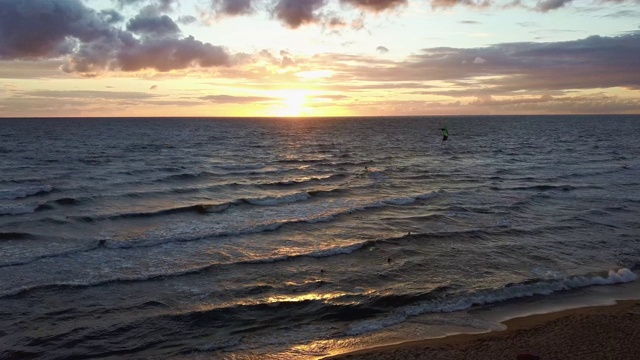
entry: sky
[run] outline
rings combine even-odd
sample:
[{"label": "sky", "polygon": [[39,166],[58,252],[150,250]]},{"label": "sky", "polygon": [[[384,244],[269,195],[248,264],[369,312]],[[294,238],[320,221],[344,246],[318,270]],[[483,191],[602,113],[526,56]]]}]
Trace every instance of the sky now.
[{"label": "sky", "polygon": [[640,0],[185,0],[0,0],[0,117],[142,117],[173,116],[238,117],[410,116],[451,115],[640,113]]}]

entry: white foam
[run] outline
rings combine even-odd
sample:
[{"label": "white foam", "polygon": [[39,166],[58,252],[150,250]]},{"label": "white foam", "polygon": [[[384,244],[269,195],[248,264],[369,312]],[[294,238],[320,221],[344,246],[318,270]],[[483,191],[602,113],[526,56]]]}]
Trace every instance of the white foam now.
[{"label": "white foam", "polygon": [[0,190],[0,199],[9,200],[23,198],[40,193],[46,192],[50,192],[54,189],[49,185],[34,185],[30,186],[12,189]]},{"label": "white foam", "polygon": [[311,257],[320,258],[324,257],[328,257],[336,255],[349,254],[361,248],[367,244],[367,242],[360,242],[362,243],[357,243],[350,245],[345,246],[326,249],[313,252],[308,255]]},{"label": "white foam", "polygon": [[422,304],[415,308],[410,310],[411,315],[429,312],[449,312],[465,310],[475,305],[482,305],[495,303],[513,299],[537,295],[547,295],[557,292],[586,287],[594,285],[610,285],[620,283],[630,282],[637,279],[637,275],[627,268],[623,268],[616,270],[610,270],[607,277],[597,275],[573,276],[555,280],[508,286],[501,288],[481,291],[450,301],[433,302]]},{"label": "white foam", "polygon": [[615,270],[609,270],[607,276],[593,275],[572,276],[556,280],[519,284],[495,289],[483,290],[448,299],[424,302],[399,309],[391,316],[380,319],[368,320],[353,325],[346,331],[347,335],[358,335],[369,332],[376,331],[389,326],[398,324],[410,317],[428,313],[446,313],[466,310],[474,306],[503,302],[508,300],[537,295],[549,295],[557,292],[582,288],[590,286],[609,285],[631,282],[637,280],[637,275],[627,268],[623,268]]},{"label": "white foam", "polygon": [[306,200],[310,198],[309,194],[305,192],[297,193],[279,196],[269,196],[260,198],[248,199],[245,200],[250,203],[255,205],[272,206],[285,203],[289,203]]}]

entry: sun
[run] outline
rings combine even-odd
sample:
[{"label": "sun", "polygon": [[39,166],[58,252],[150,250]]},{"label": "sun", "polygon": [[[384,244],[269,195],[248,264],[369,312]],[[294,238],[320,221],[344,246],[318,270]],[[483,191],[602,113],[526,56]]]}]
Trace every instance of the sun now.
[{"label": "sun", "polygon": [[308,99],[308,92],[304,90],[284,90],[279,92],[278,96],[281,100],[274,110],[274,115],[286,117],[297,117],[306,115],[309,109],[307,109]]}]

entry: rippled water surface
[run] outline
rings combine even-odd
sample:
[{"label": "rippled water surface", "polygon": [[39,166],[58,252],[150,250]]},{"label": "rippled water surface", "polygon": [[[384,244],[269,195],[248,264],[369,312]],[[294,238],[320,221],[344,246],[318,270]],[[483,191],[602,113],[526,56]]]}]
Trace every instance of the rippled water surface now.
[{"label": "rippled water surface", "polygon": [[[640,262],[640,118],[634,116],[501,117],[277,119],[0,119],[0,334],[2,358],[36,356],[51,359],[85,356],[128,358],[312,358],[325,355],[346,344],[410,324],[417,317],[432,314],[443,325],[491,328],[460,316],[458,311],[530,295],[550,295],[572,289],[634,281]],[[441,127],[449,129],[449,141],[441,141]]]}]

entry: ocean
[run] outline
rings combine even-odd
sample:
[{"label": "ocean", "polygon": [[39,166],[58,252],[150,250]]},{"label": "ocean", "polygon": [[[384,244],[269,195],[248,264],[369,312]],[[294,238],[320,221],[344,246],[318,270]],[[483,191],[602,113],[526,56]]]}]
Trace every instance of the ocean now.
[{"label": "ocean", "polygon": [[[138,118],[0,119],[0,358],[72,359],[77,358],[152,359],[315,359],[346,350],[461,331],[491,331],[501,326],[473,315],[473,311],[499,307],[521,299],[547,299],[595,288],[617,289],[635,281],[640,267],[640,116],[591,115],[587,116],[498,116],[265,119],[257,118]],[[442,141],[441,127],[448,128],[449,140]]]}]

